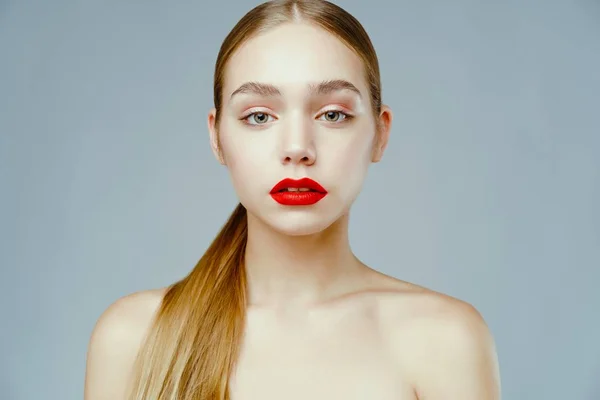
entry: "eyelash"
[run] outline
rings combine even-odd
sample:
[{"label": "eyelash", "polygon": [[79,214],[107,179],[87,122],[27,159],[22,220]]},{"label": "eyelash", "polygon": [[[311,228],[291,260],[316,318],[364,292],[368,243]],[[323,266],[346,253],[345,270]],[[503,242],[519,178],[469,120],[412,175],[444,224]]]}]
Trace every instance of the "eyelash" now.
[{"label": "eyelash", "polygon": [[[342,123],[347,122],[353,118],[354,116],[347,113],[339,109],[329,109],[318,115],[322,116],[330,112],[334,112],[342,115],[345,117],[340,121],[336,121],[330,123],[334,124],[338,124]],[[258,126],[265,125],[268,123],[256,124],[252,124],[247,122],[248,118],[249,118],[256,114],[264,114],[272,117],[272,115],[268,113],[261,111],[255,111],[246,114],[239,119],[245,124],[251,126]],[[327,122],[329,121],[324,121]]]}]

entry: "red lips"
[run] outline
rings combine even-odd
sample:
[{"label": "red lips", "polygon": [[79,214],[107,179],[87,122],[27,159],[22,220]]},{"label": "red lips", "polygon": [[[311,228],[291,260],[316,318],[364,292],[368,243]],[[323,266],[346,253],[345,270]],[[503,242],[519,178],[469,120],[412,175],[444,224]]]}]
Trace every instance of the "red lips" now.
[{"label": "red lips", "polygon": [[300,189],[301,188],[307,188],[313,191],[321,193],[328,193],[320,184],[313,180],[309,178],[304,178],[296,180],[290,178],[286,178],[281,181],[274,186],[271,191],[271,194],[290,188]]},{"label": "red lips", "polygon": [[[280,204],[284,205],[293,206],[311,205],[316,203],[327,195],[327,191],[318,183],[310,178],[294,179],[286,178],[275,185],[270,192],[271,197]],[[287,189],[292,189],[291,191]]]}]

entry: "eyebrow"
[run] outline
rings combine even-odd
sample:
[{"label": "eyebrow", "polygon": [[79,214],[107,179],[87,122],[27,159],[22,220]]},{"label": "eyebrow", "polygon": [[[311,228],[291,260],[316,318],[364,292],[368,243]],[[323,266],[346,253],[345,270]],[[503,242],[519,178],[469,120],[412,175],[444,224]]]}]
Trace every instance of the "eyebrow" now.
[{"label": "eyebrow", "polygon": [[[320,82],[316,84],[309,84],[308,87],[311,95],[326,95],[336,91],[349,90],[357,94],[362,97],[361,93],[357,87],[349,81],[341,79],[334,79]],[[275,85],[257,82],[246,82],[239,87],[231,94],[230,98],[232,98],[238,94],[255,94],[264,97],[273,97],[282,95],[281,91]]]}]

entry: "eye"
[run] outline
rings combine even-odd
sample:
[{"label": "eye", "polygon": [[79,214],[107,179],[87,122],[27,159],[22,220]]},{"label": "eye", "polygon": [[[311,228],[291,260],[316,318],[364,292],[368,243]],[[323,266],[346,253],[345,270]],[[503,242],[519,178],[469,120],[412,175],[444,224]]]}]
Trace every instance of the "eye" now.
[{"label": "eye", "polygon": [[347,114],[343,112],[335,110],[331,110],[323,113],[320,117],[324,117],[326,122],[340,122],[350,118],[351,117]]},{"label": "eye", "polygon": [[269,115],[269,114],[261,112],[254,112],[244,117],[243,120],[250,125],[257,125],[266,124],[264,123],[270,122],[269,117],[273,118]]}]

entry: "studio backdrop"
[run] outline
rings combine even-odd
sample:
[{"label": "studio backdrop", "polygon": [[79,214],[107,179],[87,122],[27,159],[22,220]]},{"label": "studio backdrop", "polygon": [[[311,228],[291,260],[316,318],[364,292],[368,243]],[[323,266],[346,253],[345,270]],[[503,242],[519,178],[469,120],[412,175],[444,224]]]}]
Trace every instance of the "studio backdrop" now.
[{"label": "studio backdrop", "polygon": [[[391,139],[382,163],[373,166],[351,214],[351,244],[358,257],[377,270],[471,302],[483,315],[496,338],[505,400],[599,400],[600,390],[600,5],[597,1],[349,0],[336,2],[362,21],[375,46],[380,60],[384,102],[395,111]],[[215,161],[209,146],[206,117],[211,106],[213,69],[220,44],[237,20],[259,2],[249,1],[0,1],[0,398],[8,400],[82,400],[87,344],[97,318],[115,299],[135,291],[166,286],[184,276],[193,267],[237,203],[226,169]]]}]

